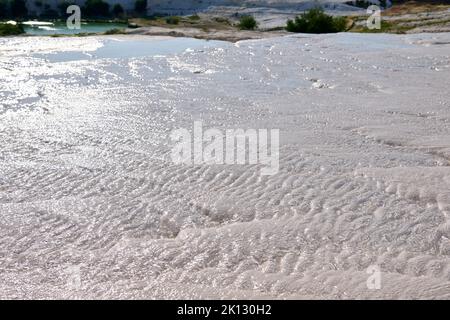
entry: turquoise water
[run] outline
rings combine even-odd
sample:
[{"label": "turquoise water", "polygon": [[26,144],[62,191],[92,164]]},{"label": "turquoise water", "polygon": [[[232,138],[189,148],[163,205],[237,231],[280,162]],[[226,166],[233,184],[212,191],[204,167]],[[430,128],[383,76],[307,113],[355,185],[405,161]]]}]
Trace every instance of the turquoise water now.
[{"label": "turquoise water", "polygon": [[32,25],[28,25],[24,26],[26,33],[32,35],[44,35],[67,34],[94,33],[104,32],[115,28],[122,29],[127,27],[127,25],[122,23],[87,23],[81,23],[81,29],[68,29],[65,22],[55,22],[51,25],[38,25],[40,24]]},{"label": "turquoise water", "polygon": [[211,40],[205,40],[189,38],[166,38],[139,36],[122,36],[103,36],[96,38],[102,42],[102,46],[94,51],[82,51],[78,50],[72,51],[65,51],[43,54],[36,53],[32,56],[43,58],[50,62],[76,61],[79,60],[92,60],[110,58],[117,58],[121,59],[175,54],[183,52],[188,49],[195,50],[199,50],[214,47],[231,45],[227,42]]}]

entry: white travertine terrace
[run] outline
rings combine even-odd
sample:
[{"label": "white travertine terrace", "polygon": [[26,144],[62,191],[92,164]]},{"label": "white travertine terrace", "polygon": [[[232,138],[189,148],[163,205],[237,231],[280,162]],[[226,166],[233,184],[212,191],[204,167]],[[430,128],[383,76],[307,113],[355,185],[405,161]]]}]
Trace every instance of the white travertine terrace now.
[{"label": "white travertine terrace", "polygon": [[[450,44],[450,34],[378,35],[345,33],[325,35],[297,35],[260,40],[216,44],[212,47],[148,56],[129,56],[132,47],[136,55],[143,48],[162,45],[160,41],[171,41],[180,47],[179,39],[156,39],[140,37],[36,38],[0,38],[0,298],[338,298],[450,298]],[[167,135],[177,127],[190,128],[195,120],[203,120],[205,128],[280,128],[280,173],[262,177],[258,166],[177,166],[168,159],[171,143]],[[381,272],[381,290],[371,290],[366,286],[368,266],[377,265]],[[95,58],[100,50],[105,51],[112,42],[128,55],[122,58]],[[83,60],[72,53],[83,53]]]}]

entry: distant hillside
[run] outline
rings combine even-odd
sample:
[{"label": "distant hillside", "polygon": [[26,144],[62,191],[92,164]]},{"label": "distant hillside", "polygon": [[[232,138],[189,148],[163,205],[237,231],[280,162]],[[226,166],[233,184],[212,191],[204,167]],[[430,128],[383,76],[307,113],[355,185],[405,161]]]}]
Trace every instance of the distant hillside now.
[{"label": "distant hillside", "polygon": [[[201,12],[216,7],[228,6],[233,7],[248,7],[252,8],[259,7],[299,10],[317,5],[334,6],[342,4],[349,0],[147,0],[147,10],[149,14],[153,13],[170,14],[189,14],[195,12]],[[51,9],[58,10],[62,4],[67,3],[83,6],[86,0],[21,0],[25,1],[30,16],[41,15],[43,11]],[[119,4],[127,11],[133,11],[136,0],[105,0],[112,8],[115,4]],[[9,0],[0,0],[0,3],[5,1]]]},{"label": "distant hillside", "polygon": [[[253,14],[266,13],[276,14],[280,12],[297,12],[306,10],[318,5],[322,6],[328,11],[335,11],[346,12],[355,10],[356,6],[348,5],[357,1],[350,0],[147,0],[147,9],[140,13],[154,14],[183,15],[202,12],[207,12],[220,15],[221,14],[240,13],[245,12]],[[65,15],[65,9],[68,4],[77,4],[82,8],[87,0],[0,0],[0,18],[6,18],[11,17],[11,10],[5,10],[5,4],[13,2],[24,2],[26,6],[27,17],[51,16],[56,15]],[[115,5],[120,4],[126,16],[134,12],[136,0],[102,0],[109,4],[109,13]],[[386,0],[381,3],[392,3],[397,4],[413,2],[421,4],[428,3],[432,4],[445,3],[450,3],[450,0],[427,0],[419,1],[391,0]],[[365,3],[369,2],[379,4],[381,0],[358,0]],[[23,8],[23,4],[19,7]]]}]

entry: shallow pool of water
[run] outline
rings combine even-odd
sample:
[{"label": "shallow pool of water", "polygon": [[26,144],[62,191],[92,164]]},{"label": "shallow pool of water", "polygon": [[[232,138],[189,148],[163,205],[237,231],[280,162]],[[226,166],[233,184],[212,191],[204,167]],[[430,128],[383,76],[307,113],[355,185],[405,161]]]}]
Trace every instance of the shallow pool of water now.
[{"label": "shallow pool of water", "polygon": [[98,38],[101,39],[101,46],[94,50],[79,50],[77,49],[65,51],[57,51],[49,53],[36,53],[32,56],[44,58],[50,62],[57,62],[83,60],[90,60],[110,58],[133,58],[151,56],[177,54],[189,50],[200,50],[206,48],[229,44],[223,41],[212,41],[190,38],[153,37],[141,36],[122,36],[104,36]]},{"label": "shallow pool of water", "polygon": [[81,29],[69,29],[65,22],[58,22],[50,23],[39,21],[30,21],[25,24],[24,28],[26,33],[32,35],[46,35],[69,34],[94,33],[105,32],[112,29],[122,29],[127,27],[127,25],[123,23],[93,23],[81,22]]}]

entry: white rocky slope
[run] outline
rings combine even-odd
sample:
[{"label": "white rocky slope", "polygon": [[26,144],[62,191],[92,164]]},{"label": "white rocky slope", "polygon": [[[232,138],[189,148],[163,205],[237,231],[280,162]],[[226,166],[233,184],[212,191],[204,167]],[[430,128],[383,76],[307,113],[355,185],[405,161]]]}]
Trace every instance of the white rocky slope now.
[{"label": "white rocky slope", "polygon": [[[32,54],[75,50],[93,54],[110,40],[130,41],[135,38],[6,38],[0,40],[0,298],[194,298],[450,298],[450,90],[450,34],[384,35],[335,34],[318,36],[303,35],[226,44],[203,50],[190,50],[174,55],[112,59],[70,60],[70,55],[58,62],[53,55],[37,56]],[[191,127],[194,120],[202,120],[206,127],[279,128],[281,132],[280,173],[262,177],[258,166],[180,166],[172,164],[167,156],[172,145],[168,139],[171,128]],[[371,290],[366,286],[368,266],[377,265],[381,271],[381,290]]]}]

